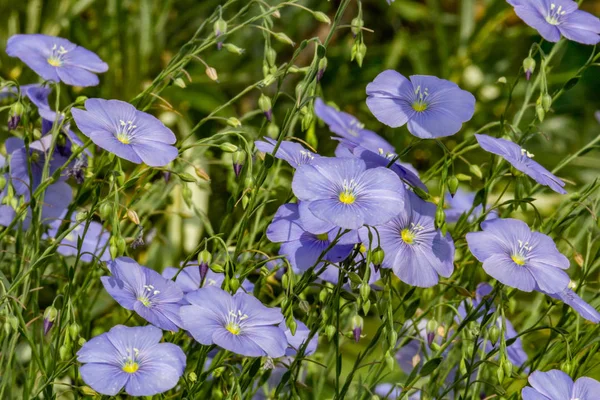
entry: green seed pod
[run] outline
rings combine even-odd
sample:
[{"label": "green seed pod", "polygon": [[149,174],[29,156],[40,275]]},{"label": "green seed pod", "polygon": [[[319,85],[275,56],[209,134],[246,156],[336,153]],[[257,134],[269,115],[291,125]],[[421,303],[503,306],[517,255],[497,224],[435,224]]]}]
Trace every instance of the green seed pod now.
[{"label": "green seed pod", "polygon": [[238,279],[234,277],[229,280],[229,286],[232,292],[234,293],[239,289],[240,283]]},{"label": "green seed pod", "polygon": [[469,168],[470,172],[477,177],[477,178],[482,179],[483,175],[481,170],[477,165],[471,164],[470,163]]},{"label": "green seed pod", "polygon": [[293,317],[293,316],[290,315],[286,320],[286,324],[287,326],[290,330],[292,334],[292,336],[295,335],[297,328],[297,323]]},{"label": "green seed pod", "polygon": [[396,362],[392,355],[391,356],[389,349],[385,354],[385,361],[387,368],[393,371],[395,366]]},{"label": "green seed pod", "polygon": [[351,30],[354,36],[357,36],[361,31],[361,30],[364,26],[364,21],[359,17],[355,17],[351,22]]},{"label": "green seed pod", "polygon": [[377,247],[373,252],[372,250],[371,258],[371,262],[376,266],[380,266],[383,262],[385,256],[385,252],[384,251],[381,247]]},{"label": "green seed pod", "polygon": [[505,376],[510,378],[512,375],[512,369],[513,365],[512,364],[508,359],[504,359],[502,363],[502,367],[504,371],[505,375]]},{"label": "green seed pod", "polygon": [[197,381],[197,377],[196,373],[192,371],[188,373],[188,380],[193,383]]},{"label": "green seed pod", "polygon": [[65,361],[69,359],[71,354],[70,350],[66,345],[65,347],[64,345],[59,348],[59,353],[60,359],[61,361]]},{"label": "green seed pod", "polygon": [[560,365],[560,369],[567,374],[570,374],[571,370],[571,364],[569,361],[565,361]]},{"label": "green seed pod", "polygon": [[371,304],[370,300],[366,300],[368,301],[364,301],[362,305],[363,315],[367,315],[370,309]]},{"label": "green seed pod", "polygon": [[326,289],[322,289],[319,293],[319,301],[324,304],[329,294],[329,291]]},{"label": "green seed pod", "polygon": [[229,153],[233,153],[239,150],[238,146],[228,142],[221,144],[218,147],[223,151]]},{"label": "green seed pod", "polygon": [[493,325],[489,330],[488,335],[490,340],[493,344],[497,343],[498,339],[499,339],[500,331],[497,325]]},{"label": "green seed pod", "polygon": [[179,87],[183,89],[186,88],[186,84],[184,80],[182,78],[178,77],[173,82],[174,85]]},{"label": "green seed pod", "polygon": [[497,370],[496,375],[499,383],[502,384],[503,381],[505,376],[503,368],[499,367]]},{"label": "green seed pod", "polygon": [[275,139],[278,137],[279,133],[279,127],[274,123],[270,123],[267,128],[267,135],[271,138]]},{"label": "green seed pod", "polygon": [[69,334],[73,340],[74,341],[76,341],[78,339],[81,328],[77,323],[71,323],[68,328]]},{"label": "green seed pod", "polygon": [[541,103],[543,108],[545,112],[548,112],[550,110],[552,103],[552,96],[551,96],[547,93],[546,93],[542,96],[542,100]]},{"label": "green seed pod", "polygon": [[281,32],[277,32],[272,35],[276,38],[275,39],[285,44],[288,44],[292,46],[295,46],[295,42],[293,42],[291,38],[288,37],[285,33]]},{"label": "green seed pod", "polygon": [[371,290],[369,285],[368,283],[364,283],[360,285],[360,290],[359,288],[360,294],[360,295],[363,301],[367,301],[369,299],[370,291]]},{"label": "green seed pod", "polygon": [[527,79],[528,80],[529,80],[531,75],[534,71],[536,66],[536,60],[530,57],[527,57],[523,62],[523,68],[524,68]]},{"label": "green seed pod", "polygon": [[88,212],[86,211],[81,211],[83,212],[78,212],[76,215],[76,221],[79,222],[85,221],[88,217]]},{"label": "green seed pod", "polygon": [[436,228],[437,226],[438,228],[443,226],[445,221],[445,213],[442,207],[437,207],[435,217]]},{"label": "green seed pod", "polygon": [[227,119],[227,124],[233,127],[239,127],[242,125],[240,120],[234,117],[231,117]]},{"label": "green seed pod", "polygon": [[218,37],[226,33],[227,33],[227,22],[221,18],[219,18],[214,24],[214,33],[216,37]]}]

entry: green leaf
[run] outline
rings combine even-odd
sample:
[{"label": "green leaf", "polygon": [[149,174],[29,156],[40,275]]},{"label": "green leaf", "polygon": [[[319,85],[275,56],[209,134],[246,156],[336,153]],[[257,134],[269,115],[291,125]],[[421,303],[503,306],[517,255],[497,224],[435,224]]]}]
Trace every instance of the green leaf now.
[{"label": "green leaf", "polygon": [[439,365],[441,363],[442,359],[441,357],[437,357],[430,360],[426,363],[424,364],[419,373],[419,375],[423,377],[428,375],[432,373]]}]

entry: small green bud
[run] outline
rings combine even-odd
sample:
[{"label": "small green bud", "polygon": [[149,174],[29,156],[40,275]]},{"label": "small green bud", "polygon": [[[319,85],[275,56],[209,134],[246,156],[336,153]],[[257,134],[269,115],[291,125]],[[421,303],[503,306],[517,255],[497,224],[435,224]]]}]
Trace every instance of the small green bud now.
[{"label": "small green bud", "polygon": [[286,324],[292,334],[292,336],[295,335],[297,327],[297,323],[293,317],[293,316],[290,315],[286,320]]},{"label": "small green bud", "polygon": [[369,285],[368,283],[364,283],[360,285],[360,289],[359,289],[361,297],[364,300],[362,301],[366,301],[369,299],[370,291],[371,290]]},{"label": "small green bud", "polygon": [[317,75],[317,81],[320,81],[322,78],[326,70],[328,65],[328,61],[326,57],[323,58],[319,60]]},{"label": "small green bud", "polygon": [[504,371],[505,375],[505,376],[510,378],[512,375],[512,369],[513,365],[512,364],[508,359],[504,359],[502,363],[502,367]]},{"label": "small green bud", "polygon": [[229,153],[233,153],[239,150],[238,146],[228,142],[221,144],[218,147],[223,151]]},{"label": "small green bud", "polygon": [[364,21],[359,17],[355,17],[351,22],[351,30],[354,36],[357,36],[361,31],[364,25]]},{"label": "small green bud", "polygon": [[245,163],[246,157],[246,152],[243,150],[239,150],[235,152],[234,152],[232,156],[232,158],[233,168],[237,178],[238,177],[239,177],[241,173],[242,168]]},{"label": "small green bud", "polygon": [[540,122],[544,122],[543,121],[545,117],[545,111],[544,109],[540,101],[540,103],[536,104],[536,106],[535,108],[537,116]]},{"label": "small green bud", "polygon": [[525,71],[527,81],[528,80],[529,80],[536,67],[536,60],[530,57],[527,57],[523,62],[523,67]]},{"label": "small green bud", "polygon": [[212,80],[214,81],[218,81],[218,74],[215,68],[208,66],[207,66],[205,70],[206,75]]},{"label": "small green bud", "polygon": [[396,362],[392,355],[391,356],[389,349],[385,354],[385,362],[388,369],[393,370],[395,370],[394,369]]},{"label": "small green bud", "polygon": [[78,340],[78,344],[80,348],[82,346],[86,343],[86,339],[82,337],[81,336]]},{"label": "small green bud", "polygon": [[196,373],[192,371],[188,373],[188,380],[193,383],[197,381],[197,377]]},{"label": "small green bud", "polygon": [[270,123],[267,128],[267,135],[271,138],[275,139],[278,137],[279,133],[279,127],[274,123]]},{"label": "small green bud", "polygon": [[65,361],[69,359],[70,357],[70,349],[66,346],[64,345],[59,348],[59,353],[60,359],[61,361]]},{"label": "small green bud", "polygon": [[471,176],[465,174],[459,173],[457,175],[456,173],[456,178],[460,181],[471,181]]},{"label": "small green bud", "polygon": [[543,108],[545,112],[548,112],[550,110],[552,103],[552,96],[551,96],[547,93],[545,93],[542,97],[541,103]]},{"label": "small green bud", "polygon": [[186,88],[186,84],[184,80],[182,78],[178,77],[173,82],[173,84],[183,89]]},{"label": "small green bud", "polygon": [[218,273],[224,273],[225,270],[224,269],[220,264],[211,264],[209,267],[213,272]]},{"label": "small green bud", "polygon": [[467,373],[466,362],[463,356],[459,364],[459,370],[462,375],[464,375]]},{"label": "small green bud", "polygon": [[326,289],[322,289],[319,293],[319,301],[324,304],[329,294],[329,291]]},{"label": "small green bud", "polygon": [[353,45],[352,49],[351,58],[353,61],[356,57],[357,64],[361,67],[362,67],[362,63],[366,54],[367,50],[366,44],[362,43],[358,43],[358,42]]},{"label": "small green bud", "polygon": [[94,391],[91,387],[87,386],[82,386],[84,387],[80,387],[80,389],[83,395],[88,396],[94,398],[99,395],[98,394],[98,393]]},{"label": "small green bud", "polygon": [[325,24],[329,24],[331,23],[330,19],[325,13],[318,11],[317,12],[313,12],[314,17],[320,22],[327,23]]},{"label": "small green bud", "polygon": [[229,286],[232,292],[234,293],[239,289],[240,283],[238,279],[234,277],[229,280]]},{"label": "small green bud", "polygon": [[489,330],[488,335],[491,342],[493,344],[497,343],[498,339],[499,339],[500,331],[497,325],[493,325]]},{"label": "small green bud", "polygon": [[74,342],[75,341],[78,339],[81,328],[77,323],[73,323],[69,325],[68,330],[70,335]]},{"label": "small green bud", "polygon": [[502,384],[503,381],[505,376],[503,368],[499,367],[496,372],[497,378],[499,383]]},{"label": "small green bud", "polygon": [[76,104],[79,105],[83,105],[88,98],[87,96],[78,96],[75,101]]},{"label": "small green bud", "polygon": [[265,55],[265,57],[269,66],[273,66],[276,64],[276,60],[277,54],[275,50],[271,47],[270,47],[266,50]]},{"label": "small green bud", "polygon": [[469,167],[469,171],[478,178],[481,179],[482,179],[483,175],[481,170],[478,166],[474,164],[470,164]]},{"label": "small green bud", "polygon": [[79,222],[85,221],[88,217],[88,212],[86,211],[81,211],[83,212],[78,212],[76,215],[76,221]]},{"label": "small green bud", "polygon": [[459,185],[459,181],[457,177],[453,175],[449,177],[447,181],[447,185],[450,193],[452,197],[455,195]]},{"label": "small green bud", "polygon": [[325,334],[327,337],[329,341],[331,341],[336,333],[337,333],[337,330],[335,326],[331,325],[327,325],[327,326],[325,329]]},{"label": "small green bud", "polygon": [[375,250],[372,251],[371,258],[371,262],[376,266],[380,266],[383,262],[385,256],[385,252],[382,248],[378,246]]},{"label": "small green bud", "polygon": [[437,207],[436,211],[435,218],[436,227],[440,228],[441,227],[444,225],[445,221],[445,213],[442,207]]},{"label": "small green bud", "polygon": [[104,202],[104,203],[100,205],[99,212],[101,219],[105,221],[112,217],[113,211],[112,205],[108,202]]},{"label": "small green bud", "polygon": [[392,329],[391,329],[388,336],[388,343],[389,343],[391,348],[393,348],[396,346],[398,339],[398,335],[396,331]]},{"label": "small green bud", "polygon": [[370,300],[366,300],[368,301],[364,301],[362,305],[363,315],[367,315],[370,309],[371,304]]},{"label": "small green bud", "polygon": [[198,256],[198,262],[201,266],[203,264],[208,265],[210,264],[212,260],[212,256],[210,252],[206,250],[204,250],[200,252]]},{"label": "small green bud", "polygon": [[7,181],[4,175],[0,175],[0,192],[3,191],[6,186]]},{"label": "small green bud", "polygon": [[299,308],[306,314],[308,314],[309,313],[311,309],[310,304],[309,302],[305,300],[301,300],[299,303]]},{"label": "small green bud", "polygon": [[561,363],[560,368],[562,371],[569,375],[571,371],[571,363],[568,361],[563,361],[565,362]]},{"label": "small green bud", "polygon": [[245,51],[244,49],[237,46],[233,44],[229,43],[224,43],[223,46],[225,49],[231,53],[239,55],[242,55]]},{"label": "small green bud", "polygon": [[227,33],[227,22],[221,18],[219,18],[214,24],[213,29],[214,27],[214,33],[216,37],[218,37],[226,33]]},{"label": "small green bud", "polygon": [[227,124],[233,127],[239,127],[242,125],[240,120],[237,118],[233,117],[229,117],[227,120]]},{"label": "small green bud", "polygon": [[267,120],[271,122],[272,116],[272,106],[271,99],[267,96],[263,94],[262,93],[258,101],[258,103],[259,107],[264,114]]},{"label": "small green bud", "polygon": [[277,40],[285,44],[288,44],[292,46],[295,46],[295,42],[293,42],[291,38],[288,37],[285,33],[281,32],[278,32],[273,34],[276,39]]}]

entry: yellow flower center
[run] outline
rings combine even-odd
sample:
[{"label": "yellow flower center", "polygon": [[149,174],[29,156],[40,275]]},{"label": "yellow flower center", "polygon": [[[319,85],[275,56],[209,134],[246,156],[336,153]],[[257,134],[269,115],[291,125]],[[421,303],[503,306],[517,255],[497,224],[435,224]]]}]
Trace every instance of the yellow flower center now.
[{"label": "yellow flower center", "polygon": [[226,329],[231,333],[235,335],[239,335],[240,331],[240,327],[238,324],[232,323],[230,323],[226,325]]},{"label": "yellow flower center", "polygon": [[351,193],[347,192],[343,192],[339,194],[339,201],[345,204],[353,204],[355,201],[355,196]]},{"label": "yellow flower center", "polygon": [[518,254],[515,254],[511,256],[511,258],[517,265],[521,266],[525,265],[526,262],[524,257]]},{"label": "yellow flower center", "polygon": [[55,67],[59,67],[62,65],[62,61],[60,59],[53,57],[51,57],[47,59],[47,61],[50,65]]},{"label": "yellow flower center", "polygon": [[410,229],[406,228],[401,231],[401,237],[404,242],[408,244],[412,244],[414,240],[415,236],[415,235]]},{"label": "yellow flower center", "polygon": [[146,297],[138,297],[137,300],[141,302],[145,307],[150,307],[151,303],[149,299]]},{"label": "yellow flower center", "polygon": [[359,251],[362,253],[366,253],[367,249],[365,245],[363,244],[361,244],[359,248]]},{"label": "yellow flower center", "polygon": [[118,133],[117,138],[121,143],[125,144],[129,144],[130,142],[129,137],[127,135],[123,134],[119,134]]},{"label": "yellow flower center", "polygon": [[321,241],[326,241],[328,240],[328,236],[327,233],[324,233],[316,235],[317,239]]},{"label": "yellow flower center", "polygon": [[131,374],[135,373],[139,368],[139,364],[136,362],[133,361],[129,361],[125,363],[122,368],[123,371]]},{"label": "yellow flower center", "polygon": [[412,108],[416,111],[418,112],[422,112],[426,110],[427,108],[427,104],[419,101],[417,101],[412,104]]}]

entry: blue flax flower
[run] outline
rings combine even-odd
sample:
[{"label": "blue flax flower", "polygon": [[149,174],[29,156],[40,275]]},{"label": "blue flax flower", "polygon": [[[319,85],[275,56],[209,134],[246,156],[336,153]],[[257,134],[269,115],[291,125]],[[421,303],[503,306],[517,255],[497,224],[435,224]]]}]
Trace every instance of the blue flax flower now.
[{"label": "blue flax flower", "polygon": [[538,288],[537,290],[546,294],[551,297],[555,299],[560,300],[571,307],[583,318],[593,323],[600,323],[600,313],[592,306],[586,302],[571,289],[568,287],[563,290],[563,291],[555,293],[547,293],[543,291]]},{"label": "blue flax flower", "polygon": [[600,19],[594,15],[578,9],[578,3],[571,0],[507,0],[513,6],[516,14],[528,25],[537,30],[544,39],[550,42],[558,42],[562,35],[570,40],[584,44],[593,45],[600,42]]},{"label": "blue flax flower", "polygon": [[[398,209],[398,214],[391,220],[385,224],[376,226],[380,240],[380,245],[385,254],[382,267],[393,269],[394,273],[404,282],[411,285],[421,287],[430,287],[438,283],[438,275],[448,277],[453,273],[454,243],[449,234],[443,235],[440,230],[435,228],[435,221],[436,205],[426,202],[413,193],[407,191],[404,199],[403,206]],[[367,247],[368,238],[361,233],[361,238]],[[375,248],[377,243],[372,243],[370,248]],[[372,235],[376,242],[376,234]]]},{"label": "blue flax flower", "polygon": [[410,186],[418,187],[425,191],[429,190],[420,179],[417,172],[411,164],[400,162],[395,152],[386,152],[381,148],[376,149],[368,148],[345,139],[340,139],[340,144],[336,150],[336,156],[341,157],[354,157],[362,159],[365,162],[367,169],[379,167],[383,167],[387,168],[391,161],[394,160],[389,169],[398,175],[400,179]]},{"label": "blue flax flower", "polygon": [[175,387],[183,373],[186,365],[186,357],[181,348],[171,343],[160,343],[162,336],[161,330],[153,326],[135,327],[128,327],[121,325],[116,325],[107,332],[93,338],[84,344],[77,354],[78,361],[84,364],[79,369],[82,378],[85,383],[101,394],[112,396],[117,395],[124,386],[127,395],[136,396],[152,396],[169,390]]},{"label": "blue flax flower", "polygon": [[339,111],[332,107],[326,105],[320,98],[316,98],[314,108],[315,114],[326,123],[331,131],[339,136],[356,144],[371,149],[382,149],[384,153],[394,152],[395,150],[391,144],[374,132],[363,128],[365,126],[355,117],[347,113]]},{"label": "blue flax flower", "polygon": [[242,292],[238,292],[233,296],[219,288],[209,286],[197,290],[186,295],[186,299],[190,304],[181,307],[180,313],[184,328],[200,343],[206,345],[214,344],[240,355],[251,357],[268,356],[274,358],[284,356],[288,344],[285,334],[278,326],[284,319],[279,309],[266,307],[257,298]]},{"label": "blue flax flower", "polygon": [[[309,210],[305,210],[305,218],[301,220],[301,214],[300,210],[305,203],[297,204],[290,203],[280,206],[266,232],[268,238],[271,242],[282,243],[278,254],[285,255],[295,272],[299,273],[305,271],[316,264],[320,256],[332,243],[340,229],[325,222],[325,231],[315,234],[308,230],[306,226],[312,227],[314,231],[319,231],[324,225],[319,226],[323,221],[318,220]],[[347,238],[335,245],[324,255],[323,259],[332,262],[338,262],[343,260],[349,255],[353,248],[353,243],[349,243]],[[317,270],[323,265],[322,261],[317,267]],[[356,236],[349,232],[348,237]]]},{"label": "blue flax flower", "polygon": [[498,218],[486,221],[481,224],[483,231],[467,233],[466,237],[470,251],[483,265],[484,270],[491,276],[506,285],[528,292],[538,288],[547,293],[558,293],[563,291],[568,285],[570,281],[569,277],[564,270],[569,269],[569,260],[559,252],[555,244],[551,238],[539,232],[532,232],[525,222],[514,219],[504,219]]},{"label": "blue flax flower", "polygon": [[108,293],[125,309],[132,310],[152,324],[162,329],[177,332],[181,323],[179,313],[180,303],[183,297],[183,293],[176,283],[163,277],[157,271],[141,266],[132,259],[127,257],[120,257],[107,264],[113,276],[104,276],[100,278]]},{"label": "blue flax flower", "polygon": [[378,75],[373,81],[367,85],[367,105],[378,120],[386,125],[395,128],[408,124],[408,129],[411,134],[422,139],[436,138],[453,135],[461,129],[463,123],[470,120],[474,113],[475,99],[472,94],[459,88],[455,83],[432,76],[420,75],[414,75],[407,78],[393,70],[386,70]]},{"label": "blue flax flower", "polygon": [[382,167],[367,169],[364,161],[354,158],[333,158],[321,157],[309,165],[302,165],[297,169],[292,182],[292,189],[297,198],[303,201],[310,201],[308,208],[316,217],[344,229],[357,229],[365,224],[374,225],[382,224],[388,221],[396,215],[403,201],[404,186],[396,174],[388,169]]},{"label": "blue flax flower", "polygon": [[[103,229],[103,225],[95,221],[91,221],[87,230],[84,235],[86,224],[85,222],[71,222],[77,226],[65,237],[64,237],[57,248],[57,252],[64,256],[77,256],[78,241],[82,239],[81,254],[80,259],[84,262],[90,262],[97,260],[106,262],[110,260],[110,255],[107,246],[110,236],[109,232]],[[47,237],[57,237],[58,230],[63,221],[55,221],[50,227]]]},{"label": "blue flax flower", "polygon": [[159,120],[152,115],[139,111],[131,104],[118,100],[88,99],[85,103],[86,110],[72,109],[72,114],[76,124],[83,134],[87,136],[98,146],[122,158],[137,164],[144,163],[153,167],[165,166],[177,157],[178,151],[172,144],[176,143],[176,138],[172,131]]},{"label": "blue flax flower", "polygon": [[565,183],[542,166],[533,159],[534,155],[515,143],[508,140],[493,137],[481,134],[474,134],[480,146],[485,150],[489,152],[500,156],[509,162],[513,167],[529,176],[541,185],[544,185],[561,194],[567,193],[564,188]]},{"label": "blue flax flower", "polygon": [[597,400],[600,393],[600,382],[588,377],[582,377],[573,382],[572,378],[562,371],[554,369],[546,372],[536,371],[529,375],[528,380],[530,385],[523,388],[521,393],[523,400]]},{"label": "blue flax flower", "polygon": [[[297,168],[300,165],[309,164],[316,158],[320,157],[319,155],[304,148],[301,144],[289,141],[282,141],[275,155],[275,158],[281,159],[289,163],[293,168]],[[255,146],[260,152],[272,154],[277,141],[266,136],[263,141],[255,141]]]},{"label": "blue flax flower", "polygon": [[[457,222],[463,214],[467,213],[473,208],[473,210],[467,217],[468,222],[472,222],[479,218],[483,211],[483,207],[481,204],[475,207],[472,207],[475,199],[475,193],[467,191],[459,187],[454,196],[452,197],[448,192],[445,197],[445,203],[448,207],[445,211],[446,217],[446,221],[450,223]],[[488,212],[485,219],[492,219],[498,216],[496,211],[494,210]]]},{"label": "blue flax flower", "polygon": [[8,39],[6,50],[7,54],[12,57],[18,57],[41,77],[46,80],[57,82],[61,81],[69,85],[86,87],[98,85],[99,80],[95,73],[102,73],[108,71],[108,65],[104,62],[94,53],[82,47],[78,46],[63,38],[39,34],[17,34]]}]

